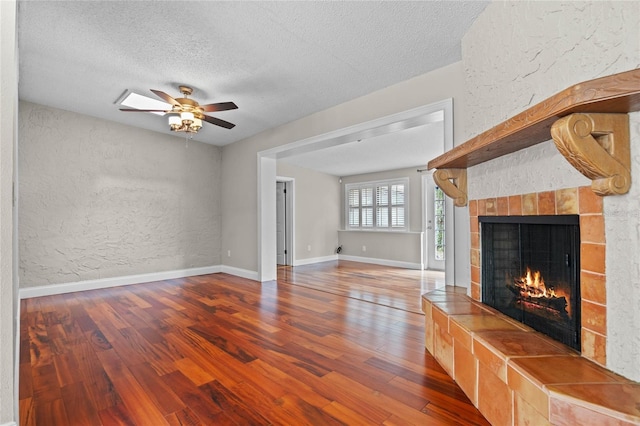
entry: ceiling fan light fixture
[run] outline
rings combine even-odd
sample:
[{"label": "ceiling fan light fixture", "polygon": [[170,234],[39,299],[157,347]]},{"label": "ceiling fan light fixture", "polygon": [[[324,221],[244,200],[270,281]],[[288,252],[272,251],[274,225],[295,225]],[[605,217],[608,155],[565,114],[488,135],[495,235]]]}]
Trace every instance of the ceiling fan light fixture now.
[{"label": "ceiling fan light fixture", "polygon": [[202,127],[202,119],[196,118],[192,112],[182,112],[178,115],[173,115],[169,116],[168,121],[171,130],[177,132],[197,133]]},{"label": "ceiling fan light fixture", "polygon": [[[201,129],[204,121],[214,125],[229,129],[235,127],[234,124],[218,118],[206,115],[205,112],[213,112],[233,110],[238,108],[236,104],[232,102],[223,102],[201,105],[196,101],[188,98],[193,92],[192,88],[185,86],[179,86],[180,90],[184,97],[176,99],[162,91],[151,89],[155,95],[168,103],[159,102],[165,109],[144,109],[140,106],[134,104],[132,108],[120,108],[121,111],[128,112],[139,112],[162,113],[162,115],[169,113],[168,122],[171,131],[195,134]],[[120,97],[124,99],[128,97],[126,92]],[[125,100],[121,101],[115,101],[124,105]],[[133,94],[137,97],[142,96]]]}]

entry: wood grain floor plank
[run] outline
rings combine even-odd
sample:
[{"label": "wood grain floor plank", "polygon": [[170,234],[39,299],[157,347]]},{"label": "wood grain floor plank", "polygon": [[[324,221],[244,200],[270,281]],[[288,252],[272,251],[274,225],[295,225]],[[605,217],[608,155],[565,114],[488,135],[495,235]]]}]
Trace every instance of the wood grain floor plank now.
[{"label": "wood grain floor plank", "polygon": [[171,413],[185,409],[184,403],[162,379],[152,367],[147,363],[129,366],[129,369],[137,381],[153,401],[163,415],[166,416]]},{"label": "wood grain floor plank", "polygon": [[33,323],[28,328],[28,334],[30,342],[30,360],[32,367],[38,367],[51,364],[53,359],[53,352],[46,329],[42,313],[39,312],[28,316],[28,321]]},{"label": "wood grain floor plank", "polygon": [[58,384],[62,387],[82,381],[82,377],[77,374],[78,363],[71,349],[70,351],[54,356],[54,364],[56,372]]},{"label": "wood grain floor plank", "polygon": [[21,397],[19,401],[19,414],[20,424],[23,426],[36,426],[35,407],[33,403],[33,399],[30,395],[29,397]]},{"label": "wood grain floor plank", "polygon": [[135,426],[135,424],[132,416],[122,402],[104,409],[99,411],[99,414],[102,426]]},{"label": "wood grain floor plank", "polygon": [[35,422],[37,425],[52,426],[66,426],[70,424],[64,404],[62,398],[49,401],[35,401]]},{"label": "wood grain floor plank", "polygon": [[289,413],[293,418],[297,419],[298,424],[303,425],[315,426],[320,425],[340,425],[344,424],[329,413],[318,407],[309,403],[295,394],[287,394],[279,400],[279,408],[283,411]]},{"label": "wood grain floor plank", "polygon": [[211,374],[201,367],[193,360],[190,358],[183,358],[176,361],[175,362],[177,369],[188,378],[197,386],[199,386],[203,384],[214,380],[214,378]]},{"label": "wood grain floor plank", "polygon": [[41,402],[49,402],[55,400],[61,399],[60,386],[58,382],[55,366],[52,364],[47,364],[42,366],[32,367],[32,376],[33,396],[38,405]]},{"label": "wood grain floor plank", "polygon": [[224,353],[204,340],[189,330],[179,334],[170,333],[165,336],[170,344],[186,358],[191,359],[196,365],[227,386],[234,385],[244,380],[244,376],[236,374],[234,370],[229,370],[227,366],[228,362],[220,362]]},{"label": "wood grain floor plank", "polygon": [[149,395],[139,383],[114,349],[106,351],[102,351],[96,354],[104,367],[106,373],[113,384],[121,399],[131,415],[134,423],[141,424],[165,425],[168,424],[159,408],[154,402],[155,398]]},{"label": "wood grain floor plank", "polygon": [[20,398],[29,398],[33,397],[33,374],[31,365],[29,361],[19,364],[19,392]]},{"label": "wood grain floor plank", "polygon": [[225,416],[231,420],[234,424],[247,424],[251,425],[260,424],[269,424],[268,420],[258,411],[253,408],[251,400],[243,400],[237,396],[231,391],[223,386],[219,381],[211,381],[198,387],[204,394],[208,398],[220,407]]},{"label": "wood grain floor plank", "polygon": [[121,403],[120,397],[104,369],[101,363],[92,347],[89,343],[83,343],[73,347],[73,352],[77,365],[77,371],[84,382],[90,397],[99,411]]},{"label": "wood grain floor plank", "polygon": [[[365,425],[370,423],[371,419],[363,416],[345,406],[338,402],[333,401],[322,409],[324,411],[339,421],[343,424],[348,425]],[[385,422],[380,423],[384,424]]]},{"label": "wood grain floor plank", "polygon": [[424,318],[419,309],[420,294],[439,285],[442,274],[339,261],[292,268],[278,268],[278,282],[260,283],[222,273],[21,300],[20,331],[20,424],[40,426],[44,424],[135,425],[330,425],[334,424],[399,425],[488,425],[455,383],[424,349]]},{"label": "wood grain floor plank", "polygon": [[199,420],[205,424],[215,424],[216,420],[220,418],[220,414],[222,413],[222,409],[204,394],[201,389],[180,372],[177,371],[162,377],[165,382],[188,407],[198,416]]},{"label": "wood grain floor plank", "polygon": [[261,377],[265,377],[277,383],[285,389],[288,393],[295,394],[309,403],[317,407],[325,407],[330,401],[315,391],[306,383],[302,381],[298,377],[290,375],[273,365],[266,363],[258,359],[248,365],[255,371],[259,373]]},{"label": "wood grain floor plank", "polygon": [[95,406],[90,399],[83,382],[75,382],[62,387],[61,391],[68,419],[71,425],[93,425],[100,424],[101,421]]},{"label": "wood grain floor plank", "polygon": [[184,409],[176,412],[172,413],[166,417],[167,422],[172,426],[208,426],[202,423],[198,417],[189,407],[185,407]]}]

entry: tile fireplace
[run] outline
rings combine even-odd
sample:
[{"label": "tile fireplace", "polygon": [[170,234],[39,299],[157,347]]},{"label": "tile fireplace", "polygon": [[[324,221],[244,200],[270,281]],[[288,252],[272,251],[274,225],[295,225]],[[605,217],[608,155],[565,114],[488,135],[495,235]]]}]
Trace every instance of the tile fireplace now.
[{"label": "tile fireplace", "polygon": [[[470,286],[467,294],[456,294],[457,287],[423,296],[425,317],[425,345],[492,424],[640,424],[640,384],[615,373],[638,379],[637,360],[637,293],[629,290],[637,287],[637,235],[624,219],[637,229],[637,189],[631,187],[631,169],[639,164],[632,152],[637,146],[637,113],[640,109],[640,69],[633,70],[576,84],[513,116],[427,163],[436,182],[458,207],[468,206],[470,235]],[[519,248],[501,258],[487,261],[485,255],[501,247],[500,238],[485,240],[484,217],[560,216],[577,215],[579,224],[577,242],[569,242],[570,250],[565,250],[564,243],[553,242],[559,251],[550,255],[555,266],[549,268]],[[492,298],[521,316],[550,317],[575,320],[577,345],[562,344],[525,325],[488,306]],[[527,245],[540,232],[506,226],[499,234],[526,234],[505,246]],[[568,297],[557,290],[565,285],[563,275],[578,275],[577,286]],[[500,296],[486,289],[496,283],[511,294]],[[541,303],[534,303],[533,296],[548,295],[547,285],[553,289],[551,297]],[[562,157],[576,170],[568,171]],[[537,329],[554,328],[545,324]]]},{"label": "tile fireplace", "polygon": [[[602,209],[602,198],[594,194],[589,187],[581,187],[558,190],[469,201],[471,241],[471,295],[474,299],[491,305],[490,296],[485,294],[491,274],[502,284],[504,295],[502,303],[508,305],[513,301],[514,291],[505,288],[507,281],[513,288],[527,279],[526,267],[530,268],[531,279],[535,281],[535,272],[539,272],[544,281],[555,288],[568,279],[576,279],[577,287],[573,296],[564,296],[567,303],[566,314],[558,312],[556,318],[569,318],[574,324],[570,339],[577,339],[576,343],[564,342],[564,337],[550,336],[577,350],[585,357],[606,366],[606,295],[604,219]],[[568,222],[555,226],[570,227],[564,231],[560,242],[563,248],[546,254],[548,259],[553,258],[553,266],[544,264],[548,261],[532,263],[530,253],[511,254],[512,258],[500,261],[508,264],[506,269],[495,269],[492,273],[483,264],[484,252],[491,249],[482,239],[486,230],[483,223],[493,223],[494,229],[496,221],[508,222],[497,226],[504,226],[513,233],[513,229],[521,221],[528,222],[529,231],[516,231],[531,234],[517,244],[537,245],[549,243],[548,239],[559,231],[549,232],[539,241],[532,242],[531,238],[541,234],[538,225],[548,225],[548,222]],[[516,300],[516,305],[534,307],[526,300]],[[563,290],[557,289],[555,305],[560,304],[558,294]],[[558,274],[561,278],[554,278],[548,274]],[[559,328],[545,325],[539,328]],[[548,316],[554,317],[547,309]],[[559,268],[563,271],[550,271]]]}]

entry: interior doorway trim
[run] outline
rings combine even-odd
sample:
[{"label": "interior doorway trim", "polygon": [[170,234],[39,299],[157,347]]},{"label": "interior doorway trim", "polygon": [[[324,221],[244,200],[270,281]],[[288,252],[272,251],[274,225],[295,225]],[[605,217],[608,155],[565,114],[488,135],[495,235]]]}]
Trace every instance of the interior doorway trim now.
[{"label": "interior doorway trim", "polygon": [[[380,135],[419,126],[433,122],[433,113],[442,111],[444,115],[444,152],[453,148],[453,100],[449,98],[444,100],[333,131],[262,151],[257,153],[258,215],[258,278],[261,282],[277,280],[276,257],[276,232],[274,224],[276,220],[276,163],[277,159],[314,151]],[[453,244],[454,230],[452,201],[447,197],[447,202],[451,202],[451,207],[447,206],[447,211],[452,213],[446,217],[448,231],[445,273],[449,282],[454,282]]]}]

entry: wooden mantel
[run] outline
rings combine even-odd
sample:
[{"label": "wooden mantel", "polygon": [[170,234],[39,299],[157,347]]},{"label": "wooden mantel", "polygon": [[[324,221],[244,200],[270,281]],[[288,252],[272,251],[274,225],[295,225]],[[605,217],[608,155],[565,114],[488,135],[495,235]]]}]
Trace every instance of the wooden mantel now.
[{"label": "wooden mantel", "polygon": [[[455,205],[466,205],[466,168],[521,150],[551,139],[553,134],[558,148],[577,169],[594,181],[592,188],[601,195],[626,193],[630,184],[630,175],[628,129],[628,112],[640,111],[640,68],[576,84],[505,121],[432,160],[428,164],[428,169],[438,169],[439,173],[434,173],[434,179],[448,195],[457,200]],[[561,123],[560,119],[574,114],[574,118]],[[625,170],[629,177],[620,177],[618,173]],[[599,160],[603,157],[607,157],[604,164]],[[557,122],[556,127],[552,133],[552,126]]]}]

